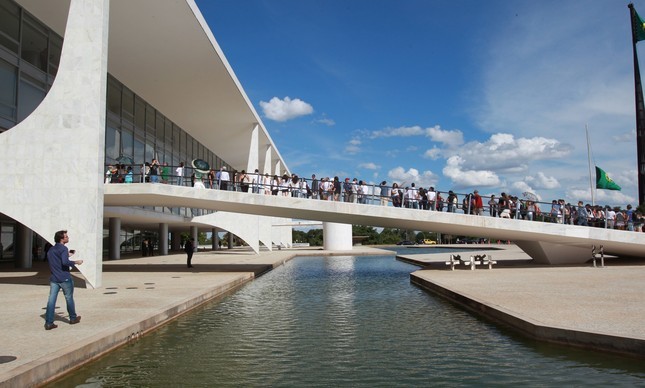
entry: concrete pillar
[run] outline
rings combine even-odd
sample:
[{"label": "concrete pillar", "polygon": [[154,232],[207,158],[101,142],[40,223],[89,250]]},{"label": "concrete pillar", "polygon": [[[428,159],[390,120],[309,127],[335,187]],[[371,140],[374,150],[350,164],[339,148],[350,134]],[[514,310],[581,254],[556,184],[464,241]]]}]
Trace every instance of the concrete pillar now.
[{"label": "concrete pillar", "polygon": [[166,223],[160,223],[159,226],[159,251],[158,255],[168,255],[168,224]]},{"label": "concrete pillar", "polygon": [[111,217],[109,218],[108,257],[109,260],[120,260],[120,240],[121,222],[120,218]]},{"label": "concrete pillar", "polygon": [[219,240],[218,233],[217,235],[218,229],[216,228],[212,228],[212,250],[214,251],[218,249],[219,248],[218,243],[219,245]]},{"label": "concrete pillar", "polygon": [[323,242],[325,250],[352,250],[352,224],[343,224],[327,222],[323,222]]},{"label": "concrete pillar", "polygon": [[16,223],[16,239],[14,253],[14,262],[16,268],[32,268],[32,251],[33,231],[21,223]]},{"label": "concrete pillar", "polygon": [[264,165],[263,174],[268,174],[272,175],[271,172],[271,160],[272,150],[271,145],[268,145],[265,152],[265,158]]},{"label": "concrete pillar", "polygon": [[281,167],[281,163],[279,159],[277,162],[276,160],[274,171],[274,175],[281,176],[282,176]]},{"label": "concrete pillar", "polygon": [[181,234],[178,232],[172,232],[171,235],[171,248],[173,251],[177,251],[181,249]]},{"label": "concrete pillar", "polygon": [[194,240],[195,247],[197,247],[199,246],[198,233],[198,228],[195,226],[191,226],[190,229],[190,235]]},{"label": "concrete pillar", "polygon": [[228,249],[232,249],[233,247],[234,235],[229,230],[228,239]]},{"label": "concrete pillar", "polygon": [[255,122],[251,131],[249,150],[249,154],[247,162],[247,166],[246,173],[252,173],[258,168],[259,162],[258,137],[259,128],[259,124]]}]

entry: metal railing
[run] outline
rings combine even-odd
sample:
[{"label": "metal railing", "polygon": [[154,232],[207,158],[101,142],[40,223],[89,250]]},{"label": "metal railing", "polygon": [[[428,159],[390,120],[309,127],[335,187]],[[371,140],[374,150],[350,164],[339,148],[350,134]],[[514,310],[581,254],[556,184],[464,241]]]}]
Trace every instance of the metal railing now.
[{"label": "metal railing", "polygon": [[[220,180],[218,172],[213,171],[209,174],[198,172],[191,167],[184,166],[184,176],[175,175],[177,166],[159,166],[157,178],[145,175],[141,166],[135,166],[129,174],[121,171],[116,178],[112,175],[106,175],[106,183],[146,182],[187,186],[192,186],[201,181],[206,189],[224,190],[242,192],[259,195],[274,195],[372,205],[402,207],[430,211],[460,212],[471,215],[505,218],[541,222],[576,224],[575,214],[577,207],[560,201],[545,202],[512,196],[502,197],[481,195],[482,207],[475,209],[473,204],[474,194],[457,192],[436,190],[434,196],[420,195],[420,188],[409,189],[389,185],[358,183],[343,181],[314,180],[300,177],[284,179],[275,175],[248,173],[243,174],[235,171],[228,171],[229,180]],[[606,217],[588,217],[588,226],[609,228]],[[501,203],[498,198],[504,199]]]}]

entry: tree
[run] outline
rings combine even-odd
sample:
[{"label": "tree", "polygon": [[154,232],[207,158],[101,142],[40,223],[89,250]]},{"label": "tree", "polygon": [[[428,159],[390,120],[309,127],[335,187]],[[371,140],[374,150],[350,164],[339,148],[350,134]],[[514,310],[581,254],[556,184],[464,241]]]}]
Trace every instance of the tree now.
[{"label": "tree", "polygon": [[323,244],[323,230],[321,229],[312,229],[307,232],[307,242],[309,242],[310,246],[322,246]]},{"label": "tree", "polygon": [[378,232],[373,227],[369,226],[356,225],[352,225],[352,235],[355,236],[368,237],[360,242],[364,245],[376,245],[380,243],[380,236]]}]

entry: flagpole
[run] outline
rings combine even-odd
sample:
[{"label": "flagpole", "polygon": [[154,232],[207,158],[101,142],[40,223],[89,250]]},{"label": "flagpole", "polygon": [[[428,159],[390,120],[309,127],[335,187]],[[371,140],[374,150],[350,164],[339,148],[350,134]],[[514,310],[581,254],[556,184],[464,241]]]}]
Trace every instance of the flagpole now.
[{"label": "flagpole", "polygon": [[639,198],[639,204],[645,203],[645,104],[643,98],[642,86],[636,47],[636,43],[640,40],[637,32],[639,27],[641,32],[645,28],[639,24],[640,18],[637,14],[632,3],[629,4],[632,32],[633,51],[634,67],[635,96],[636,114],[637,156],[637,167]]},{"label": "flagpole", "polygon": [[594,189],[592,183],[591,159],[590,146],[589,135],[588,130],[588,126],[589,125],[585,124],[585,128],[587,144],[588,163],[589,173],[589,182],[590,186],[591,198],[592,206],[595,206],[595,200]]}]

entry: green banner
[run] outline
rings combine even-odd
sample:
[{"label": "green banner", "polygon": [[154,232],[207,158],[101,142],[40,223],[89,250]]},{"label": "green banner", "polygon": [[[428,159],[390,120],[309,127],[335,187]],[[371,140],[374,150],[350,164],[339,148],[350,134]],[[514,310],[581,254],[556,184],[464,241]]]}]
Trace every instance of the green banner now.
[{"label": "green banner", "polygon": [[616,184],[606,173],[605,171],[600,168],[596,166],[596,188],[598,189],[617,190],[621,190],[621,187]]}]

